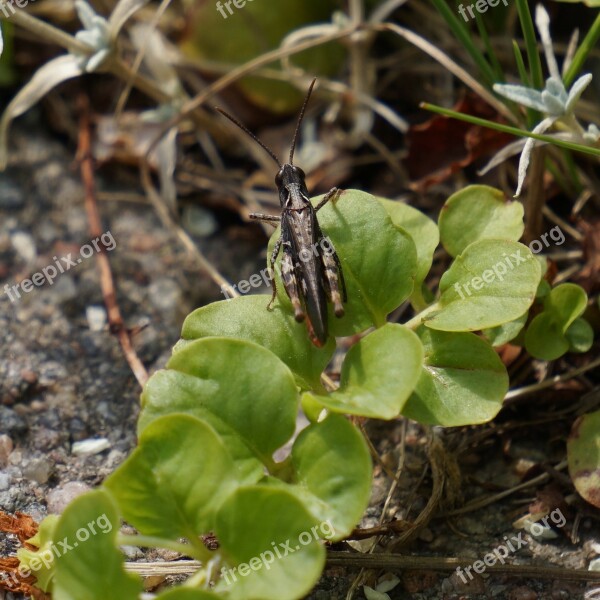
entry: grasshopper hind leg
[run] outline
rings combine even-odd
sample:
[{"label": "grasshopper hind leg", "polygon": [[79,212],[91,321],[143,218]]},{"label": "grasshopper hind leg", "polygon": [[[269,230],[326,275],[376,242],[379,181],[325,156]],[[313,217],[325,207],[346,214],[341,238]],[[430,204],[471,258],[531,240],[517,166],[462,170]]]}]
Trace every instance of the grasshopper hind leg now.
[{"label": "grasshopper hind leg", "polygon": [[276,298],[277,291],[275,277],[275,265],[277,257],[283,241],[283,237],[280,237],[275,244],[270,260],[270,279],[272,287],[272,296],[270,301],[267,306],[267,310],[271,310],[274,302]]},{"label": "grasshopper hind leg", "polygon": [[300,299],[300,293],[297,280],[292,256],[288,249],[284,245],[284,249],[281,266],[281,273],[284,287],[292,303],[294,311],[294,317],[297,322],[302,322],[305,318],[305,314]]},{"label": "grasshopper hind leg", "polygon": [[343,317],[345,313],[343,303],[347,301],[346,287],[340,262],[334,248],[330,245],[328,249],[323,249],[322,256],[322,261],[324,272],[324,276],[329,298],[334,307],[334,313],[337,318]]}]

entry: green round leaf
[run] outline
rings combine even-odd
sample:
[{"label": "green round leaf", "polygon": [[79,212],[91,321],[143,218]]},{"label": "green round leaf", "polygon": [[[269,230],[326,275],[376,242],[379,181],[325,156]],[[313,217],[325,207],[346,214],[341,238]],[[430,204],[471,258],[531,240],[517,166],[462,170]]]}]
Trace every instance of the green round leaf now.
[{"label": "green round leaf", "polygon": [[583,348],[583,352],[587,351],[593,341],[593,332],[587,323],[581,320],[572,330],[570,336],[566,334],[570,327],[575,324],[576,320],[585,310],[587,303],[587,296],[584,290],[576,284],[567,283],[562,284],[551,290],[544,300],[544,311],[536,316],[529,326],[525,334],[525,345],[528,352],[533,356],[542,360],[554,360],[569,351],[572,342],[575,348]]},{"label": "green round leaf", "polygon": [[459,426],[486,422],[494,418],[501,408],[504,396],[508,390],[509,380],[505,367],[493,348],[484,340],[474,334],[468,333],[447,333],[420,327],[417,332],[421,339],[425,352],[425,359],[420,377],[415,389],[402,411],[402,415],[423,423],[447,426]]},{"label": "green round leaf", "polygon": [[554,360],[565,354],[569,349],[569,343],[562,331],[562,327],[553,314],[545,311],[536,316],[530,324],[525,333],[525,346],[528,352],[533,356],[541,360]]},{"label": "green round leaf", "polygon": [[541,272],[540,264],[526,246],[512,241],[485,239],[470,244],[461,255],[457,257],[440,281],[440,297],[436,304],[430,307],[430,314],[425,317],[424,322],[430,328],[446,331],[473,331],[495,327],[521,317],[529,308],[534,300]]},{"label": "green round leaf", "polygon": [[120,526],[119,515],[108,493],[102,490],[97,490],[78,497],[69,504],[60,518],[55,531],[55,547],[62,553],[55,560],[55,574],[52,596],[53,600],[137,600],[143,589],[139,576],[125,572],[123,556],[116,544],[116,536]]},{"label": "green round leaf", "polygon": [[209,424],[218,434],[225,444],[234,462],[238,477],[245,483],[254,483],[263,476],[264,464],[245,442],[234,426],[229,424],[203,403],[202,398],[214,398],[210,404],[218,402],[214,397],[214,386],[195,377],[173,370],[162,370],[155,373],[148,381],[142,394],[142,404],[147,407],[142,410],[138,423],[138,435],[157,418],[176,413],[185,413],[190,414]]},{"label": "green round leaf", "polygon": [[503,345],[515,339],[522,330],[528,320],[529,310],[521,316],[521,317],[494,328],[486,329],[482,332],[494,347]]},{"label": "green round leaf", "polygon": [[383,205],[395,225],[402,228],[408,232],[415,243],[417,255],[417,267],[415,283],[415,288],[424,281],[431,267],[435,250],[439,244],[440,234],[436,223],[419,210],[402,202],[389,200],[378,197],[379,202]]},{"label": "green round leaf", "polygon": [[523,205],[517,201],[507,200],[501,190],[482,185],[471,185],[455,193],[447,200],[440,213],[439,224],[441,239],[442,243],[450,255],[455,257],[462,253],[470,244],[479,240],[494,238],[518,241],[524,232],[523,216],[524,212]]},{"label": "green round leaf", "polygon": [[[240,460],[244,445],[264,462],[268,462],[273,452],[287,441],[294,432],[298,403],[298,393],[292,373],[272,352],[251,342],[226,338],[211,337],[194,341],[173,355],[167,365],[167,371],[158,371],[148,382],[142,395],[142,411],[138,424],[138,433],[142,432],[149,423],[160,416],[176,412],[191,414],[207,421],[223,438],[235,461]],[[232,429],[244,443],[242,447],[235,445],[231,435]]]},{"label": "green round leaf", "polygon": [[600,410],[578,418],[575,422],[567,442],[567,453],[569,473],[579,494],[589,503],[600,509]]},{"label": "green round leaf", "polygon": [[290,368],[303,388],[321,389],[320,376],[332,357],[335,347],[335,341],[331,338],[323,348],[316,348],[310,341],[304,326],[297,323],[288,310],[282,308],[277,302],[271,312],[266,309],[270,295],[253,295],[239,297],[211,304],[196,310],[187,317],[182,327],[182,339],[189,340],[211,336],[231,337],[248,340],[263,346],[272,352]]},{"label": "green round leaf", "polygon": [[545,299],[544,304],[544,310],[553,314],[560,325],[563,332],[584,312],[587,304],[587,296],[583,288],[575,284],[570,283],[566,283],[556,286]]},{"label": "green round leaf", "polygon": [[371,488],[372,466],[369,449],[362,435],[345,417],[331,413],[324,421],[310,425],[302,431],[296,440],[292,449],[292,459],[300,489],[310,494],[303,495],[305,503],[320,522],[327,524],[335,529],[335,535],[331,532],[327,539],[341,540],[348,535],[360,520],[368,505]]},{"label": "green round leaf", "polygon": [[388,323],[379,329],[372,332],[363,338],[349,350],[342,365],[339,389],[327,395],[315,395],[307,394],[334,412],[346,413],[381,419],[392,419],[398,415],[414,388],[419,377],[423,358],[423,348],[418,336],[411,330],[401,325]]},{"label": "green round leaf", "polygon": [[232,600],[297,600],[309,592],[317,581],[324,566],[325,552],[319,540],[320,525],[296,496],[283,488],[264,486],[248,486],[239,489],[228,498],[218,513],[215,532],[220,542],[220,548],[228,563],[221,571],[222,578],[216,587],[216,591],[222,591]]},{"label": "green round leaf", "polygon": [[566,332],[565,335],[569,343],[569,350],[572,352],[585,353],[593,346],[594,331],[590,324],[584,318],[577,318],[571,325]]},{"label": "green round leaf", "polygon": [[137,528],[144,535],[173,539],[184,537],[190,539],[213,530],[215,513],[225,499],[237,486],[236,473],[232,459],[222,440],[210,426],[196,418],[189,415],[176,414],[159,418],[146,427],[142,433],[138,446],[125,462],[105,481],[104,485],[116,500],[125,519]]},{"label": "green round leaf", "polygon": [[[349,300],[345,305],[345,317],[337,319],[329,306],[329,329],[333,336],[346,336],[363,331],[374,325],[379,327],[385,323],[387,315],[409,297],[412,291],[416,269],[416,247],[409,234],[394,224],[381,204],[372,195],[356,190],[348,190],[341,193],[335,202],[331,201],[318,212],[318,219],[324,236],[329,237],[341,262]],[[280,278],[277,274],[278,301],[291,312],[291,305]],[[268,256],[280,234],[279,227],[270,240]],[[320,196],[310,201],[315,205],[321,200]]]}]

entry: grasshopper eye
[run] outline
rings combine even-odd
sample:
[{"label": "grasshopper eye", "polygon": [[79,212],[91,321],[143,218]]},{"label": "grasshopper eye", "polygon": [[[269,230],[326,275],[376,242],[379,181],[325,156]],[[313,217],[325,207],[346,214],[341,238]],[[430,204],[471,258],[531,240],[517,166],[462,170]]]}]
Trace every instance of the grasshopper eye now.
[{"label": "grasshopper eye", "polygon": [[283,181],[282,174],[282,170],[281,170],[276,174],[275,179],[276,186],[278,187],[278,188],[282,186]]},{"label": "grasshopper eye", "polygon": [[294,171],[303,179],[307,178],[303,170],[300,168],[296,166],[294,166]]}]

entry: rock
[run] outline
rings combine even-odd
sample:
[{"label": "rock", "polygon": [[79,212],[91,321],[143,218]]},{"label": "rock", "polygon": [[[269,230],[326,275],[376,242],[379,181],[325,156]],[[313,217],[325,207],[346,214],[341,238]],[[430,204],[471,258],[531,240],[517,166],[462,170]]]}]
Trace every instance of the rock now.
[{"label": "rock", "polygon": [[110,448],[110,442],[105,438],[100,438],[96,439],[88,439],[76,442],[72,445],[72,453],[75,455],[92,455],[97,454],[109,448]]},{"label": "rock", "polygon": [[537,600],[538,595],[535,591],[530,588],[526,586],[522,586],[512,589],[508,595],[509,600]]},{"label": "rock", "polygon": [[193,235],[200,237],[207,237],[213,234],[216,230],[218,225],[213,213],[201,207],[194,205],[187,205],[184,210],[182,221],[183,226]]},{"label": "rock", "polygon": [[153,282],[149,287],[149,296],[152,303],[159,311],[166,313],[175,313],[181,300],[181,289],[177,282],[172,279],[164,278],[160,278]]},{"label": "rock", "polygon": [[53,465],[52,461],[45,457],[31,458],[22,468],[23,475],[28,479],[35,481],[40,484],[43,484],[47,482],[51,473]]},{"label": "rock", "polygon": [[24,207],[25,203],[25,193],[13,182],[5,176],[0,177],[0,209],[5,210],[18,210]]},{"label": "rock", "polygon": [[5,472],[0,471],[0,491],[4,491],[9,489],[12,479],[11,475]]},{"label": "rock", "polygon": [[90,330],[95,332],[102,331],[106,325],[107,321],[107,316],[106,311],[104,307],[98,306],[87,306],[86,309],[86,317]]},{"label": "rock", "polygon": [[77,497],[91,490],[90,486],[87,485],[82,482],[73,481],[75,482],[69,482],[51,491],[47,496],[46,501],[47,499],[48,514],[61,514],[69,503]]},{"label": "rock", "polygon": [[600,557],[599,559],[595,559],[590,562],[588,568],[589,571],[593,571],[600,572]]},{"label": "rock", "polygon": [[27,429],[26,421],[11,408],[4,406],[0,406],[0,427],[2,428],[2,432],[13,437],[16,435],[24,433]]},{"label": "rock", "polygon": [[4,467],[8,464],[8,460],[10,455],[13,450],[13,444],[12,440],[9,436],[5,434],[0,434],[0,468]]},{"label": "rock", "polygon": [[11,235],[11,241],[14,248],[24,261],[29,265],[35,260],[37,253],[35,242],[33,238],[30,234],[21,231],[17,231]]}]

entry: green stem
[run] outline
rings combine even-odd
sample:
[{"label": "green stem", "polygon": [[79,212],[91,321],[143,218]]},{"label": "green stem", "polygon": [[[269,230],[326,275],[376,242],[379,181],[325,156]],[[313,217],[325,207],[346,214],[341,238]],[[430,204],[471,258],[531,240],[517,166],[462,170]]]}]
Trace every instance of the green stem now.
[{"label": "green stem", "polygon": [[[522,84],[528,87],[532,86],[530,78],[527,72],[520,48],[517,42],[513,39],[513,49],[518,70]],[[539,112],[531,108],[527,108],[527,124],[529,128],[533,128],[535,124],[541,120],[541,116]]]},{"label": "green stem", "polygon": [[491,87],[495,80],[493,69],[488,62],[485,57],[473,41],[471,34],[463,22],[461,22],[449,5],[446,0],[430,0],[434,5],[454,34],[474,61],[483,75],[488,87]]},{"label": "green stem", "polygon": [[569,88],[581,70],[590,52],[600,38],[600,14],[598,14],[590,29],[581,43],[563,79],[566,88]]},{"label": "green stem", "polygon": [[505,78],[503,70],[492,45],[483,18],[480,13],[476,12],[476,19],[475,19],[478,30],[485,47],[492,68],[494,73],[494,82],[499,83],[505,83]]},{"label": "green stem", "polygon": [[434,303],[420,312],[411,319],[404,324],[404,326],[414,330],[420,326],[424,320],[426,316],[435,311],[440,310],[439,303]]},{"label": "green stem", "polygon": [[532,81],[535,88],[540,89],[544,88],[544,81],[540,56],[537,47],[537,42],[532,18],[527,0],[516,0],[516,3],[525,42],[527,50],[529,66]]},{"label": "green stem", "polygon": [[295,471],[292,462],[291,455],[281,462],[277,463],[273,462],[271,467],[269,469],[269,474],[282,480],[286,482],[292,482],[293,480]]},{"label": "green stem", "polygon": [[435,113],[492,129],[520,137],[528,137],[581,153],[598,157],[600,157],[600,148],[584,145],[540,134],[536,134],[510,126],[494,122],[489,120],[476,117],[427,103],[421,103],[420,107]]},{"label": "green stem", "polygon": [[427,308],[428,304],[423,295],[422,285],[425,284],[421,284],[415,288],[409,299],[412,307],[415,312],[419,312],[424,310]]}]

